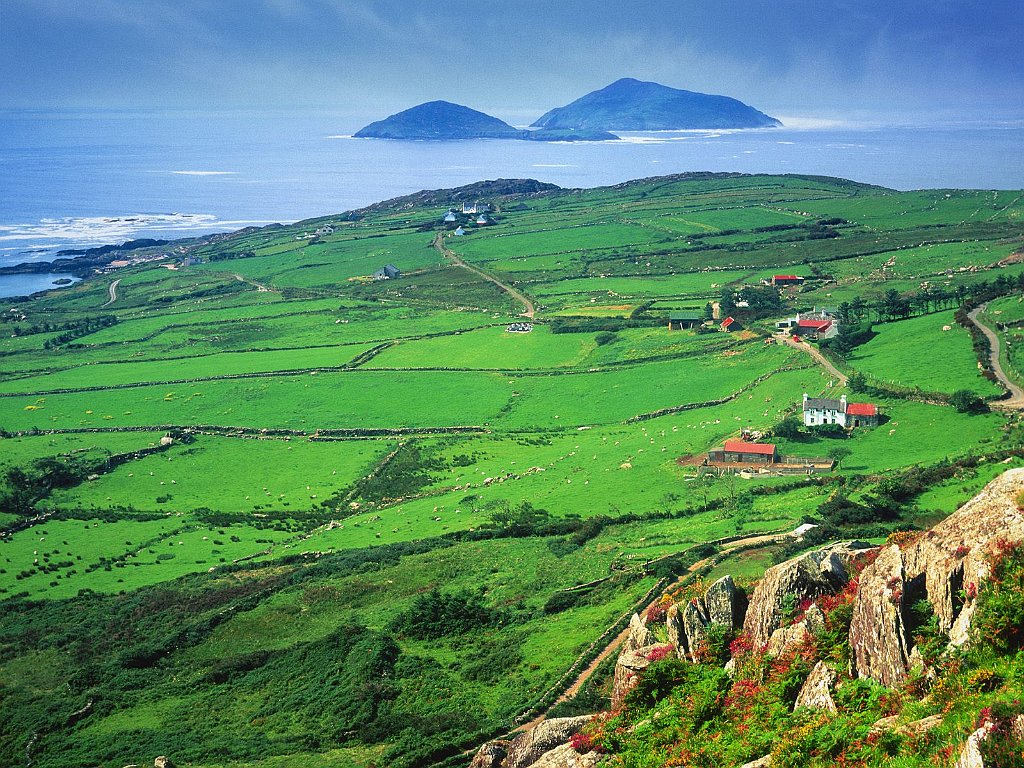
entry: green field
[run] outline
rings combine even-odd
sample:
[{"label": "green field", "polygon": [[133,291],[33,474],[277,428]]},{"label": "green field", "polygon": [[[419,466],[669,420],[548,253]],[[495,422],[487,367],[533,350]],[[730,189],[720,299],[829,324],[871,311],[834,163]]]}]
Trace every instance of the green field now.
[{"label": "green field", "polygon": [[[27,740],[39,731],[31,762],[40,768],[142,763],[161,753],[190,768],[319,765],[425,767],[503,732],[535,705],[583,651],[661,578],[676,579],[709,540],[793,529],[840,492],[862,501],[913,467],[958,467],[884,519],[842,526],[842,536],[873,538],[939,518],[971,494],[1021,449],[1020,427],[1002,412],[971,415],[904,396],[967,389],[989,398],[1000,391],[980,375],[970,339],[948,310],[914,303],[909,319],[874,323],[875,335],[839,362],[881,386],[882,425],[837,438],[808,433],[776,442],[785,454],[812,458],[841,447],[842,468],[825,476],[704,476],[696,466],[707,450],[747,429],[766,432],[797,410],[803,394],[839,396],[827,372],[802,351],[765,341],[778,317],[862,298],[872,321],[888,288],[913,297],[923,282],[948,293],[947,308],[975,292],[996,291],[987,318],[1002,325],[1009,363],[1024,371],[1020,265],[991,266],[1020,247],[1024,209],[1018,193],[950,190],[901,192],[820,177],[696,175],[647,180],[608,188],[493,197],[494,223],[443,243],[500,284],[453,264],[433,245],[444,211],[461,203],[442,192],[349,215],[247,231],[188,245],[203,264],[168,271],[157,260],[14,303],[0,342],[0,597],[1,764],[23,764]],[[667,328],[670,311],[696,310],[779,273],[804,275],[806,283],[762,312],[738,310],[747,332]],[[731,555],[713,572],[754,580],[778,548]],[[526,308],[511,286],[534,302],[532,330],[512,333]],[[368,276],[388,262],[404,271],[400,279],[373,282]],[[313,240],[308,236],[327,220],[336,232]],[[120,279],[117,301],[108,304],[111,280]]]}]

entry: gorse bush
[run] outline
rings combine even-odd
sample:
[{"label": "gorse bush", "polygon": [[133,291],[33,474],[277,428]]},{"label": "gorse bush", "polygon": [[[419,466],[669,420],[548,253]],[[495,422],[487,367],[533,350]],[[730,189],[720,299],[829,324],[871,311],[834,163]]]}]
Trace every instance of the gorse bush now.
[{"label": "gorse bush", "polygon": [[434,639],[450,635],[461,634],[474,629],[496,626],[504,622],[506,617],[503,613],[487,607],[480,593],[465,591],[446,593],[436,588],[415,598],[412,605],[396,617],[391,624],[392,631],[420,639]]}]

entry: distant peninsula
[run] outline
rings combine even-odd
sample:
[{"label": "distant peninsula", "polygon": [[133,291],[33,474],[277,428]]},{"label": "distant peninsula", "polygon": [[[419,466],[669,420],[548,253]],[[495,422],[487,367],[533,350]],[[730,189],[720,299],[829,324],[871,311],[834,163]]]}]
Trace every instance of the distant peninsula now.
[{"label": "distant peninsula", "polygon": [[357,138],[376,138],[406,140],[424,140],[439,141],[477,139],[504,139],[542,141],[604,141],[618,139],[614,134],[598,129],[567,129],[556,127],[533,130],[517,129],[499,119],[468,107],[444,101],[433,101],[416,106],[367,125],[353,135]]},{"label": "distant peninsula", "polygon": [[663,130],[760,128],[782,126],[780,121],[731,97],[705,94],[672,88],[656,83],[623,78],[602,89],[590,93],[563,107],[552,109],[533,123],[533,127],[548,130],[654,131]]}]

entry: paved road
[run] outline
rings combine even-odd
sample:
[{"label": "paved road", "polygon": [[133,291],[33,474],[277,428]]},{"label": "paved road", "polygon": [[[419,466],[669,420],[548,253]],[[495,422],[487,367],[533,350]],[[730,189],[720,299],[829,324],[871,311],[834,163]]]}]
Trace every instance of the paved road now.
[{"label": "paved road", "polygon": [[1013,410],[1024,410],[1024,390],[1008,377],[1001,365],[1000,358],[1000,340],[997,334],[980,320],[979,315],[987,309],[987,304],[983,304],[969,313],[968,317],[985,335],[988,339],[990,344],[990,360],[992,368],[1002,386],[1010,392],[1011,398],[991,403],[991,407]]},{"label": "paved road", "polygon": [[515,288],[473,265],[466,262],[456,253],[445,246],[442,234],[438,234],[434,240],[434,247],[444,255],[454,265],[468,270],[494,284],[524,306],[523,316],[533,321],[535,314],[535,307],[531,299]]},{"label": "paved road", "polygon": [[846,386],[848,382],[848,377],[837,369],[822,353],[807,342],[800,342],[794,341],[792,337],[788,334],[783,337],[784,343],[796,349],[806,352],[828,372],[833,377],[838,381],[838,386]]},{"label": "paved road", "polygon": [[116,301],[117,297],[117,288],[121,280],[120,278],[113,281],[108,287],[109,299],[103,306],[104,307],[108,306]]}]

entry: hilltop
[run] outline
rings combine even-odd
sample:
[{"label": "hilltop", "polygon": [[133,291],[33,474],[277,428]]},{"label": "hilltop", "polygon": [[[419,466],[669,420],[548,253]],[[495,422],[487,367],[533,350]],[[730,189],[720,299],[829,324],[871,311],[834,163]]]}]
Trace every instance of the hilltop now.
[{"label": "hilltop", "polygon": [[709,128],[720,129],[773,127],[782,125],[779,121],[731,97],[705,94],[672,88],[656,83],[623,78],[602,89],[590,93],[563,107],[550,110],[534,123],[534,127],[548,129],[627,131],[676,130]]},{"label": "hilltop", "polygon": [[593,141],[616,140],[616,136],[600,130],[580,130],[555,128],[551,130],[529,131],[517,129],[496,118],[471,108],[445,101],[432,101],[411,108],[365,126],[353,135],[357,138],[378,138],[404,140],[432,140],[437,141],[479,139],[503,139],[545,141]]}]

